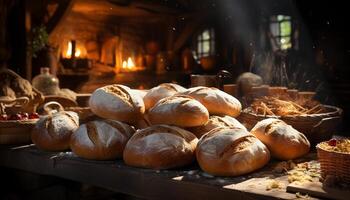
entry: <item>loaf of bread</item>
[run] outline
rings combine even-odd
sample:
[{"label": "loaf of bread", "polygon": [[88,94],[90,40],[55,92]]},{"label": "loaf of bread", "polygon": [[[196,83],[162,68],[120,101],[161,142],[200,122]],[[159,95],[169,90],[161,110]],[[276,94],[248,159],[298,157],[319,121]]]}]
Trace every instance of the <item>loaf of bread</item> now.
[{"label": "loaf of bread", "polygon": [[99,120],[97,121],[91,121],[87,123],[80,126],[72,135],[70,141],[70,147],[73,152],[80,157],[87,159],[98,160],[110,160],[122,157],[125,145],[135,131],[135,129],[127,124],[118,121],[110,120]]},{"label": "loaf of bread", "polygon": [[288,160],[297,158],[304,155],[308,153],[310,148],[310,144],[306,137],[301,133],[292,127],[281,120],[272,118],[271,118],[260,121],[256,124],[251,131],[252,135],[253,134],[266,145],[269,149],[271,153],[272,157],[282,160]]},{"label": "loaf of bread", "polygon": [[155,125],[147,128],[138,130],[131,138],[126,145],[123,156],[125,163],[132,166],[145,168],[160,169],[166,169],[184,166],[193,162],[195,158],[195,151],[198,140],[195,135],[183,129],[174,126],[162,125]]},{"label": "loaf of bread", "polygon": [[157,102],[157,104],[150,109],[148,113],[148,117],[151,124],[163,124],[174,125],[182,127],[190,127],[203,125],[209,120],[209,115],[208,111],[200,102],[189,96],[181,95],[175,95],[173,96],[164,98]]},{"label": "loaf of bread", "polygon": [[144,97],[143,99],[144,101],[146,110],[148,110],[156,104],[159,100],[173,95],[179,92],[182,92],[186,90],[185,88],[179,85],[171,83],[163,83],[158,86],[151,89],[148,92]]},{"label": "loaf of bread", "polygon": [[253,135],[241,128],[228,128],[221,127],[214,129],[203,136],[198,143],[196,153],[197,160],[202,170],[212,175],[225,176],[238,176],[252,172],[262,167],[267,164],[270,158],[270,153],[266,146],[262,143]]},{"label": "loaf of bread", "polygon": [[137,94],[142,98],[146,97],[145,96],[148,92],[148,90],[142,90],[136,89],[132,89],[133,92]]},{"label": "loaf of bread", "polygon": [[225,115],[227,116],[218,116],[212,115],[211,117],[210,115],[208,122],[205,124],[201,126],[193,127],[188,128],[189,131],[193,133],[199,138],[203,135],[212,130],[218,127],[237,128],[241,128],[245,130],[247,130],[239,121],[232,117]]},{"label": "loaf of bread", "polygon": [[91,96],[89,102],[90,107],[93,113],[102,118],[111,119],[133,124],[142,118],[145,110],[144,103],[140,95],[137,94],[128,87],[121,85],[115,84],[111,85],[105,86],[94,91]]},{"label": "loaf of bread", "polygon": [[47,151],[61,151],[69,149],[69,142],[71,135],[79,126],[79,118],[77,113],[69,111],[61,111],[48,116],[41,117],[32,130],[31,135],[32,142],[40,149]]},{"label": "loaf of bread", "polygon": [[184,92],[180,93],[182,94],[191,96],[203,104],[208,110],[211,116],[212,115],[228,115],[234,117],[238,116],[240,113],[242,106],[241,108],[241,103],[234,97],[216,88],[210,87],[205,87],[200,86],[196,87],[190,88]]}]

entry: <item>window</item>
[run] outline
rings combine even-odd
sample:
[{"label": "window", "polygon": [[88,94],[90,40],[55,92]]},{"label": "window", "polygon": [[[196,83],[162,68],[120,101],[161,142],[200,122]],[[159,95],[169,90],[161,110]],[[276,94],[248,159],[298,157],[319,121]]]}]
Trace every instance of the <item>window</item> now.
[{"label": "window", "polygon": [[198,35],[197,35],[195,47],[196,59],[198,60],[202,57],[213,55],[215,54],[215,33],[213,28],[209,29],[206,29],[203,31]]},{"label": "window", "polygon": [[270,19],[270,30],[273,38],[277,46],[280,50],[286,50],[292,48],[292,21],[290,16],[280,15],[276,15],[278,16],[272,16]]}]

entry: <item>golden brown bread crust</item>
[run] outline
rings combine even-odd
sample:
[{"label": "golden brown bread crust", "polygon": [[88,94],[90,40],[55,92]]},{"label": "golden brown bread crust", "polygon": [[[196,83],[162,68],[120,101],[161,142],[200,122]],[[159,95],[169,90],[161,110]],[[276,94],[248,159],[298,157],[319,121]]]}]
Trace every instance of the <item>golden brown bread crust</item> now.
[{"label": "golden brown bread crust", "polygon": [[87,159],[98,160],[110,160],[122,157],[125,145],[129,139],[135,131],[132,127],[124,123],[112,120],[99,120],[97,121],[91,121],[87,123],[80,126],[72,135],[70,141],[70,146],[73,152],[80,157]]},{"label": "golden brown bread crust", "polygon": [[183,129],[174,126],[162,125],[155,125],[144,129],[138,130],[131,138],[126,145],[123,156],[125,163],[132,166],[139,167],[157,169],[166,169],[184,166],[194,161],[195,155],[195,150],[198,140],[195,135]]},{"label": "golden brown bread crust", "polygon": [[115,84],[111,85],[105,86],[94,91],[90,98],[89,103],[92,112],[98,116],[103,118],[116,120],[128,123],[136,123],[140,118],[141,120],[145,110],[143,101],[140,95],[136,94],[136,93],[126,86]]},{"label": "golden brown bread crust", "polygon": [[277,119],[269,118],[271,119],[266,119],[259,122],[254,126],[251,132],[253,134],[260,140],[268,147],[270,151],[272,156],[278,159],[283,160],[288,160],[297,158],[304,155],[309,152],[310,147],[310,143],[304,135],[292,127],[281,120]]},{"label": "golden brown bread crust", "polygon": [[182,127],[190,127],[203,125],[207,122],[209,118],[209,114],[207,109],[199,102],[193,98],[189,96],[183,95],[173,95],[175,96],[167,97],[162,99],[153,107],[149,110],[148,114],[148,118],[151,124],[163,124],[174,125]]},{"label": "golden brown bread crust", "polygon": [[31,135],[32,142],[40,149],[47,151],[61,151],[69,149],[69,142],[71,134],[79,127],[79,119],[77,114],[73,112],[67,111],[63,111],[57,113],[40,118],[40,119],[32,130]]},{"label": "golden brown bread crust", "polygon": [[200,86],[196,87],[190,88],[184,92],[180,93],[182,94],[191,96],[203,104],[208,110],[211,116],[212,115],[228,115],[232,117],[236,117],[240,114],[241,110],[242,107],[240,102],[234,97],[216,88],[210,87],[205,87]]},{"label": "golden brown bread crust", "polygon": [[203,136],[198,143],[196,151],[196,158],[202,170],[210,174],[221,176],[238,176],[252,172],[262,167],[267,164],[270,158],[269,149],[253,135],[241,128],[231,128],[219,127],[214,129]]},{"label": "golden brown bread crust", "polygon": [[210,115],[208,122],[205,124],[201,126],[193,127],[188,128],[189,131],[193,133],[199,138],[203,135],[212,130],[218,127],[237,128],[241,128],[245,130],[247,129],[238,121],[234,118],[226,115],[227,116],[218,116],[212,115],[211,117]]},{"label": "golden brown bread crust", "polygon": [[172,83],[163,83],[158,86],[151,89],[150,89],[144,97],[143,99],[144,101],[146,110],[148,110],[152,107],[160,100],[166,97],[168,97],[174,95],[179,92],[182,92],[186,90],[185,88],[179,85]]}]

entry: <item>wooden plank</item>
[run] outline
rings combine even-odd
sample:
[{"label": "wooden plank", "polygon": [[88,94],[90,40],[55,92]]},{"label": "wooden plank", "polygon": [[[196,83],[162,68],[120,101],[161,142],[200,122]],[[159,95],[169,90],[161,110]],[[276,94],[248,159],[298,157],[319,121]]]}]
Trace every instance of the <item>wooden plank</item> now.
[{"label": "wooden plank", "polygon": [[313,196],[321,198],[333,199],[338,200],[345,200],[349,199],[350,195],[350,191],[348,190],[334,188],[323,186],[321,182],[308,182],[310,183],[297,184],[293,183],[287,186],[287,192],[294,192],[294,193],[298,192],[303,194],[307,194]]}]

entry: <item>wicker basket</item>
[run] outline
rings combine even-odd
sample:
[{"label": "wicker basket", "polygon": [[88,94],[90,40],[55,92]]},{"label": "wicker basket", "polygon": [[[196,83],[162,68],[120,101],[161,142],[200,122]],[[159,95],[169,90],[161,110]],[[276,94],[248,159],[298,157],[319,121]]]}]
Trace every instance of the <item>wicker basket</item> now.
[{"label": "wicker basket", "polygon": [[251,112],[248,108],[244,109],[238,118],[238,120],[242,123],[250,130],[258,122],[264,119],[271,118],[277,118],[282,120],[304,134],[307,137],[311,144],[315,145],[320,142],[330,139],[334,133],[337,129],[341,121],[342,109],[333,106],[323,105],[327,112],[318,114],[313,114],[294,116],[276,116],[262,115],[256,114]]},{"label": "wicker basket", "polygon": [[327,178],[325,177],[329,175],[337,177],[340,180],[347,183],[350,183],[350,153],[343,153],[326,150],[320,147],[322,143],[321,143],[316,146],[317,150],[318,159],[320,163],[321,169],[321,174],[322,178]]},{"label": "wicker basket", "polygon": [[0,144],[27,144],[31,143],[31,131],[32,129],[35,125],[38,120],[39,119],[34,119],[32,120],[18,121],[14,120],[8,121],[0,121]]}]

